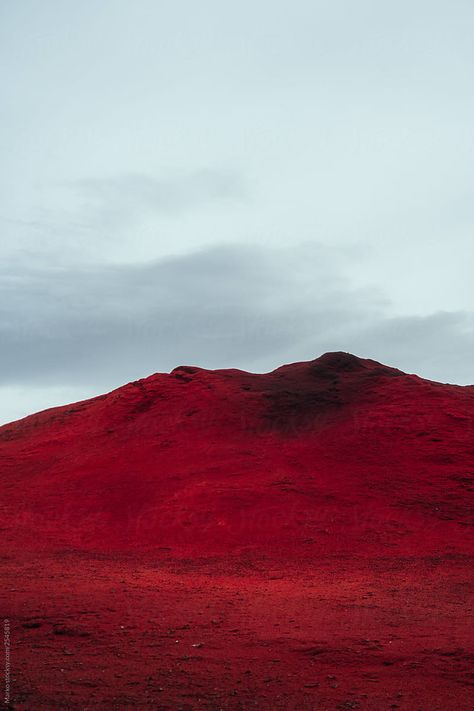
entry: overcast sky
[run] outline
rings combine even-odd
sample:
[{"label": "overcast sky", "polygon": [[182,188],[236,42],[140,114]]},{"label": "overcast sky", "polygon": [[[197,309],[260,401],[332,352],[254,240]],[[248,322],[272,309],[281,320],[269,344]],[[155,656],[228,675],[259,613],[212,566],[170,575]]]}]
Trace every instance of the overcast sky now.
[{"label": "overcast sky", "polygon": [[326,350],[346,350],[434,379],[465,384],[474,382],[474,291],[472,284],[474,241],[474,5],[471,0],[241,0],[232,3],[221,0],[0,0],[0,78],[3,98],[0,119],[0,239],[0,423],[44,408],[104,392],[129,381],[182,364],[267,371],[285,362],[315,358]]}]

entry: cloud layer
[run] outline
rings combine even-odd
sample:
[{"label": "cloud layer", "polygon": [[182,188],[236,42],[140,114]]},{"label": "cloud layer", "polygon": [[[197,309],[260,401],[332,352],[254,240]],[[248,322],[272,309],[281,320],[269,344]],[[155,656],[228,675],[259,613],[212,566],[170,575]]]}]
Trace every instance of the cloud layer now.
[{"label": "cloud layer", "polygon": [[266,250],[255,247],[234,245],[201,250],[192,254],[132,265],[58,266],[28,268],[11,264],[0,276],[0,334],[2,345],[1,386],[74,387],[99,391],[185,363],[211,367],[238,367],[265,372],[285,362],[314,358],[327,350],[348,350],[428,377],[462,383],[473,381],[469,357],[474,345],[473,319],[471,314],[439,312],[426,316],[397,317],[390,313],[390,305],[380,290],[354,288],[345,274],[350,270],[350,257],[321,246]]}]

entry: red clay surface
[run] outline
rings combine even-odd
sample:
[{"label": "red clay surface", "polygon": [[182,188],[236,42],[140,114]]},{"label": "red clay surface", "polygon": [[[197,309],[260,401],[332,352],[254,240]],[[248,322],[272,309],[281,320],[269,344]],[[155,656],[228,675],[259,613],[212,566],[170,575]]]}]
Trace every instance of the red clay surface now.
[{"label": "red clay surface", "polygon": [[44,412],[0,428],[2,515],[2,613],[11,624],[11,707],[21,709],[236,709],[470,711],[474,708],[473,573],[474,387],[441,385],[345,353],[332,353],[310,362],[285,366],[265,375],[184,367],[139,381],[92,400]]}]

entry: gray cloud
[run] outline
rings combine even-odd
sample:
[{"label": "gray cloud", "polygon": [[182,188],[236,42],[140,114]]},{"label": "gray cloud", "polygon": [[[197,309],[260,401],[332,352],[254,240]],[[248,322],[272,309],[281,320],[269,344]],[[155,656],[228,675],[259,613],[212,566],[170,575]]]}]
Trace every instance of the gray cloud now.
[{"label": "gray cloud", "polygon": [[22,385],[94,387],[97,392],[186,362],[209,367],[237,367],[265,371],[289,361],[313,358],[327,350],[344,349],[437,379],[464,382],[474,381],[468,365],[474,344],[474,326],[471,313],[437,313],[427,316],[392,317],[386,300],[378,290],[353,288],[340,269],[341,256],[324,247],[301,246],[293,250],[262,250],[255,247],[234,246],[208,249],[184,256],[125,266],[14,268],[0,276],[0,324],[2,344],[0,378],[2,386]]},{"label": "gray cloud", "polygon": [[447,381],[462,384],[474,384],[474,368],[472,362],[472,354],[474,350],[474,315],[470,312],[440,312],[424,316],[411,316],[386,318],[379,320],[351,340],[356,351],[361,349],[372,357],[396,365],[409,372],[416,372],[422,376],[441,381]]},{"label": "gray cloud", "polygon": [[129,173],[108,177],[87,178],[53,182],[44,189],[43,202],[31,211],[31,219],[11,218],[0,213],[4,255],[36,264],[83,262],[86,258],[93,263],[105,259],[128,263],[141,259],[150,259],[150,254],[168,254],[170,244],[176,244],[175,234],[180,234],[187,219],[195,228],[200,215],[206,219],[207,212],[228,217],[230,212],[252,204],[252,196],[247,180],[241,171],[230,167],[221,169],[209,168],[177,172],[161,170],[158,174],[146,173]]},{"label": "gray cloud", "polygon": [[89,212],[94,222],[106,222],[114,226],[123,224],[123,220],[131,221],[138,216],[143,217],[148,213],[156,213],[169,216],[178,215],[185,211],[194,210],[212,203],[240,202],[249,196],[242,174],[231,170],[204,169],[188,173],[168,176],[164,178],[138,173],[106,178],[91,178],[72,181],[67,184],[67,188],[75,192],[81,204],[81,214]]}]

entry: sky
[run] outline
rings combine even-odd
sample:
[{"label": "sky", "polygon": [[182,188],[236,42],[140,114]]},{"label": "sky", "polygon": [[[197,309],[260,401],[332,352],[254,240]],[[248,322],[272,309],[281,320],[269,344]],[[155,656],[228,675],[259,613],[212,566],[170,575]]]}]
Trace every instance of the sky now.
[{"label": "sky", "polygon": [[347,351],[443,382],[474,384],[474,291],[472,283],[474,248],[474,4],[469,0],[401,0],[396,3],[373,0],[199,0],[20,0],[0,0],[0,362],[0,424],[45,408],[90,397],[139,378],[186,363],[211,368],[236,367],[263,373],[284,363],[312,359],[332,349]]}]

